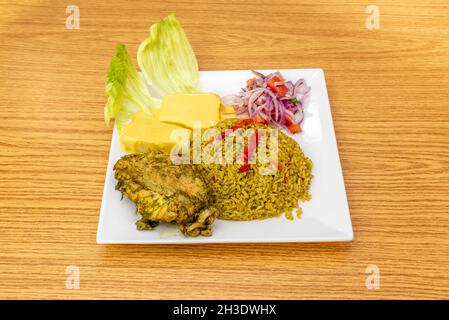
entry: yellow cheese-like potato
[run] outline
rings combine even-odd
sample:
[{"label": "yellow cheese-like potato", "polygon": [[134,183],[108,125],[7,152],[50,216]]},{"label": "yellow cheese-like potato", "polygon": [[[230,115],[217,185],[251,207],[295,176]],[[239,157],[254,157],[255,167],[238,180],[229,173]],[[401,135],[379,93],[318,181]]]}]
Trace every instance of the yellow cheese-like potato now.
[{"label": "yellow cheese-like potato", "polygon": [[221,105],[220,110],[220,120],[223,120],[237,117],[233,106],[225,105]]},{"label": "yellow cheese-like potato", "polygon": [[219,97],[215,94],[207,93],[200,93],[196,94],[176,94],[164,96],[163,101],[158,113],[159,121],[176,124],[189,128],[193,128],[194,122],[199,121],[201,128],[207,128],[216,124],[220,120],[219,111],[221,102]]},{"label": "yellow cheese-like potato", "polygon": [[189,139],[191,136],[191,130],[172,124],[165,123],[158,120],[156,117],[147,115],[143,112],[139,112],[134,115],[132,122],[128,125],[122,128],[119,133],[121,147],[125,152],[132,153],[143,153],[148,152],[149,148],[155,145],[170,150],[176,143],[188,143]]}]

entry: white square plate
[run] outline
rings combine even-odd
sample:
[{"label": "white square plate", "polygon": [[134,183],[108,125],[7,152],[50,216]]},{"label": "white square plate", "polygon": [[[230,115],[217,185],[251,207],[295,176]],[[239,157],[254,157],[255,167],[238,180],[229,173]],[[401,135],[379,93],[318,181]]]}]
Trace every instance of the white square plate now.
[{"label": "white square plate", "polygon": [[[300,219],[288,220],[284,217],[244,222],[216,220],[213,226],[213,236],[191,238],[185,237],[177,231],[177,226],[161,223],[154,231],[137,231],[135,223],[138,219],[134,204],[125,197],[122,201],[120,192],[116,191],[113,167],[116,161],[125,154],[119,147],[119,136],[114,128],[106,176],[96,242],[104,244],[168,244],[252,242],[310,242],[333,241],[349,241],[353,239],[353,232],[331,114],[323,69],[289,69],[280,71],[287,80],[295,81],[299,78],[304,78],[311,89],[310,93],[304,104],[305,118],[302,126],[303,132],[293,137],[300,144],[306,156],[313,160],[313,176],[310,189],[312,200],[299,205],[304,209]],[[237,70],[233,71],[206,71],[200,72],[201,89],[206,92],[211,92],[223,95],[238,93],[251,75],[250,70]],[[260,70],[266,74],[277,70]]]}]

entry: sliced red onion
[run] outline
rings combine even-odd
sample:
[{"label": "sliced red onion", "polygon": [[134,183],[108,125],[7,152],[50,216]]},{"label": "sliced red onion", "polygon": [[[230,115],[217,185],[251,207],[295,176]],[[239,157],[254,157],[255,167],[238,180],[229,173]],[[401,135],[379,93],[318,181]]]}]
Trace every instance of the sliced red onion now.
[{"label": "sliced red onion", "polygon": [[272,109],[273,105],[272,101],[272,97],[267,95],[266,101],[267,109],[268,113],[271,114]]},{"label": "sliced red onion", "polygon": [[278,121],[279,119],[279,104],[278,100],[276,96],[271,90],[265,89],[265,91],[272,99],[272,101],[276,116],[275,117],[276,120],[274,121]]},{"label": "sliced red onion", "polygon": [[265,75],[264,75],[261,73],[254,70],[251,70],[252,73],[258,78],[260,78],[264,80],[265,79]]},{"label": "sliced red onion", "polygon": [[304,79],[298,79],[295,84],[293,88],[293,94],[291,95],[296,95],[296,93],[299,87],[300,86],[304,83]]},{"label": "sliced red onion", "polygon": [[260,105],[260,106],[256,108],[255,112],[253,113],[252,117],[254,117],[261,114],[261,112],[265,107],[265,105]]},{"label": "sliced red onion", "polygon": [[254,90],[251,95],[248,102],[248,114],[251,116],[253,113],[253,109],[257,108],[256,107],[255,103],[258,98],[264,93],[265,89],[263,89],[259,88],[258,90]]},{"label": "sliced red onion", "polygon": [[293,112],[287,109],[285,111],[286,117],[291,118],[289,119],[294,119],[294,115]]},{"label": "sliced red onion", "polygon": [[294,115],[294,119],[296,123],[301,124],[304,119],[304,113],[302,109],[298,109],[296,113]]},{"label": "sliced red onion", "polygon": [[294,86],[292,82],[290,81],[286,81],[285,84],[286,88],[287,86],[288,92],[289,93],[292,95]]},{"label": "sliced red onion", "polygon": [[270,117],[265,114],[265,113],[262,112],[258,115],[260,116],[265,120],[269,122],[270,122]]},{"label": "sliced red onion", "polygon": [[263,104],[266,99],[266,96],[262,94],[262,95],[259,96],[255,101],[256,104],[258,105]]},{"label": "sliced red onion", "polygon": [[305,83],[304,79],[299,79],[295,84],[293,91],[293,96],[295,96],[298,101],[302,101],[302,100],[309,91],[310,89],[310,87]]},{"label": "sliced red onion", "polygon": [[279,106],[280,118],[279,122],[280,124],[284,124],[285,122],[285,114],[286,108],[283,102],[284,101],[279,101]]},{"label": "sliced red onion", "polygon": [[[302,108],[302,103],[304,98],[310,90],[310,87],[305,83],[304,79],[300,79],[294,84],[290,81],[284,81],[284,79],[279,71],[271,73],[266,76],[259,72],[252,70],[255,77],[254,85],[250,88],[243,88],[241,92],[238,96],[233,95],[222,97],[222,104],[233,105],[235,110],[238,115],[247,115],[251,117],[260,116],[279,128],[284,127],[288,121],[294,123],[301,123],[305,117]],[[279,97],[268,86],[268,82],[274,77],[279,77],[283,81],[275,81],[274,85],[279,86],[284,84],[288,89],[284,97]]]}]

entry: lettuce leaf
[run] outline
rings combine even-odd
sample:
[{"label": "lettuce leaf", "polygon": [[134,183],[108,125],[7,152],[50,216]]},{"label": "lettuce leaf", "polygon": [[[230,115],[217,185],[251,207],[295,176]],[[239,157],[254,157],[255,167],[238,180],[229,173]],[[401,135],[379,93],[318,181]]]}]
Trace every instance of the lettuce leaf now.
[{"label": "lettuce leaf", "polygon": [[147,82],[162,96],[166,94],[181,93],[193,93],[198,92],[199,76],[198,64],[194,53],[181,25],[173,13],[150,27],[150,36],[141,43],[139,47],[137,57],[139,66]]},{"label": "lettuce leaf", "polygon": [[108,100],[104,110],[105,123],[109,126],[112,119],[115,118],[118,126],[126,125],[130,122],[134,113],[141,111],[151,115],[151,108],[160,106],[161,101],[152,97],[149,92],[144,82],[140,77],[133,65],[125,45],[117,45],[116,53],[111,60],[108,71],[106,87],[106,93],[108,96]]}]

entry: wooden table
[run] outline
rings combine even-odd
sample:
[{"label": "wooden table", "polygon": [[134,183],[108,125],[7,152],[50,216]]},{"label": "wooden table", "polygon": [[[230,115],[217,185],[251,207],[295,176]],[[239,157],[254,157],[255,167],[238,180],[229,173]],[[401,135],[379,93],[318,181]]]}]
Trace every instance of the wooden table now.
[{"label": "wooden table", "polygon": [[[366,27],[367,3],[356,1],[313,1],[253,2],[174,0],[162,3],[147,1],[73,1],[80,9],[80,30],[66,30],[66,8],[72,1],[20,1],[1,1],[0,13],[0,298],[232,298],[258,299],[339,298],[449,298],[449,9],[446,1],[376,1],[380,14],[380,29],[371,30]],[[147,27],[171,12],[176,12],[188,35],[202,70],[322,67],[325,72],[356,240],[350,243],[181,245],[171,246],[97,245],[95,239],[111,135],[103,120],[105,72],[117,43],[126,43],[134,59],[139,43],[147,36]],[[380,270],[380,289],[367,289],[365,268],[373,263]],[[68,289],[66,272],[71,264],[79,268],[79,289]]]}]

